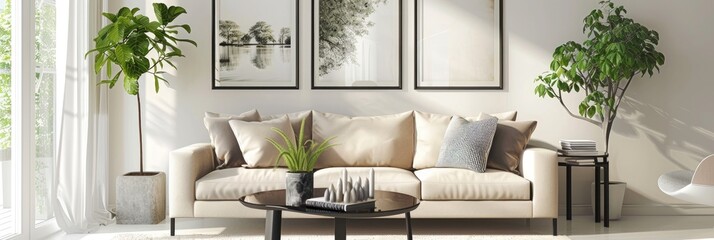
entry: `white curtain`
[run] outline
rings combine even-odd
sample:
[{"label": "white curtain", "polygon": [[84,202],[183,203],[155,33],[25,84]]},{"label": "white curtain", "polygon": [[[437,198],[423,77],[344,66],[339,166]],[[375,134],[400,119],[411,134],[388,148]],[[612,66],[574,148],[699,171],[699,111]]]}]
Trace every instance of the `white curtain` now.
[{"label": "white curtain", "polygon": [[101,26],[101,12],[103,11],[104,1],[92,0],[65,0],[57,2],[57,96],[57,127],[58,141],[54,182],[56,197],[53,202],[54,213],[59,226],[68,233],[84,233],[94,231],[101,225],[105,225],[111,221],[111,216],[107,206],[108,171],[107,154],[107,91],[105,86],[97,87],[97,77],[93,72],[93,59],[89,57],[85,59],[84,54],[94,46],[92,39]]}]

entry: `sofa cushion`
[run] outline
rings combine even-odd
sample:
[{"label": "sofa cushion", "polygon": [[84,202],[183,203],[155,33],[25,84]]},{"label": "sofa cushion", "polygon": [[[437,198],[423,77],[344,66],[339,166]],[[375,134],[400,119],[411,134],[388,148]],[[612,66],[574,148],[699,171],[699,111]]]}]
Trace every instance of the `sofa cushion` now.
[{"label": "sofa cushion", "polygon": [[[420,169],[435,167],[437,161],[445,133],[452,116],[448,115],[437,114],[415,111],[416,143],[415,153],[413,161],[413,169]],[[515,120],[517,113],[516,111],[512,111],[494,114],[489,114],[501,120]],[[480,120],[487,115],[484,114],[480,114],[475,117],[463,117],[469,121]]]},{"label": "sofa cushion", "polygon": [[[299,134],[302,120],[305,119],[304,134],[304,140],[308,140],[312,139],[312,111],[308,110],[309,111],[305,111],[290,113],[287,114],[293,129],[296,139]],[[275,119],[287,115],[285,114],[274,114],[276,115],[261,116],[261,120],[264,121]]]},{"label": "sofa cushion", "polygon": [[277,168],[249,169],[241,167],[213,171],[196,181],[196,200],[236,200],[243,196],[259,192],[285,188],[285,177],[287,170],[286,168]]},{"label": "sofa cushion", "polygon": [[478,173],[470,170],[453,168],[431,168],[415,171],[414,173],[421,182],[421,192],[423,200],[530,200],[530,181],[513,173],[499,170],[487,169],[485,173]]},{"label": "sofa cushion", "polygon": [[[272,139],[282,146],[295,145],[295,138],[293,130],[288,118],[286,114],[283,117],[260,122],[249,122],[237,120],[231,120],[229,123],[241,148],[244,157],[248,167],[273,167],[277,162],[278,166],[286,166],[283,160],[277,161],[279,157],[280,153],[267,139]],[[285,134],[289,143],[286,143],[284,139],[276,132],[272,129],[279,129]]]},{"label": "sofa cushion", "polygon": [[489,168],[512,172],[516,174],[521,174],[519,169],[521,157],[526,148],[528,142],[537,125],[537,121],[499,121],[497,127],[494,137],[490,153],[488,157],[487,167]]},{"label": "sofa cushion", "polygon": [[321,142],[330,137],[336,137],[330,142],[337,145],[325,151],[317,161],[316,168],[353,166],[354,167],[374,167],[379,166],[411,169],[414,150],[414,127],[413,112],[408,112],[391,115],[367,117],[352,117],[336,114],[313,111],[313,140]]},{"label": "sofa cushion", "polygon": [[470,121],[458,116],[454,116],[451,120],[444,137],[436,167],[449,167],[467,169],[481,173],[485,172],[490,149],[497,125],[498,120],[494,117],[487,118],[482,120]]},{"label": "sofa cushion", "polygon": [[368,179],[370,169],[374,169],[375,173],[375,189],[380,190],[397,192],[420,198],[420,183],[414,173],[410,171],[398,168],[386,167],[350,167],[348,168],[336,167],[334,168],[328,168],[317,170],[314,176],[314,188],[326,188],[332,184],[336,184],[341,177],[343,169],[347,169],[349,177],[350,177],[355,181],[359,178],[361,178],[363,183],[367,177]]},{"label": "sofa cushion", "polygon": [[219,169],[223,168],[238,167],[245,163],[240,147],[229,125],[229,120],[260,121],[259,113],[255,110],[251,110],[236,116],[229,115],[227,116],[216,113],[208,112],[205,113],[204,123],[207,130],[216,154],[216,165]]}]

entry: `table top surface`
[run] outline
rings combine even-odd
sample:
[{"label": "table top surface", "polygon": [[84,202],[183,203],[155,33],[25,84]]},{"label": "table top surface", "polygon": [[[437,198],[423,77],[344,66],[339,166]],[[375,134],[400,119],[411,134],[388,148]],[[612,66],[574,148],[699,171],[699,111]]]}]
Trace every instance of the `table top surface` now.
[{"label": "table top surface", "polygon": [[577,158],[598,158],[607,157],[610,155],[607,153],[598,151],[597,154],[569,154],[564,152],[558,151],[557,152],[558,157]]},{"label": "table top surface", "polygon": [[[387,216],[401,214],[409,212],[417,208],[419,204],[419,200],[412,196],[400,193],[385,191],[375,191],[375,209],[369,211],[349,212],[345,212],[322,209],[306,207],[300,207],[286,206],[285,189],[281,190],[276,190],[261,192],[242,197],[238,200],[244,205],[250,208],[268,210],[276,210],[287,211],[339,218],[369,218]],[[324,195],[325,188],[315,188],[312,194],[316,197]]]}]

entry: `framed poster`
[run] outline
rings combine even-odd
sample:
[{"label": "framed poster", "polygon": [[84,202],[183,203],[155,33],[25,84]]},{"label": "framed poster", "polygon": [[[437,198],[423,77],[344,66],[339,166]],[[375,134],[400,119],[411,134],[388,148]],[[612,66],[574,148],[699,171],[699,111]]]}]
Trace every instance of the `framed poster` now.
[{"label": "framed poster", "polygon": [[402,0],[353,0],[349,1],[337,0],[312,0],[312,42],[313,46],[312,55],[312,89],[401,89],[402,85]]},{"label": "framed poster", "polygon": [[416,13],[416,66],[415,89],[503,89],[502,72],[502,22],[502,0],[417,0]]},{"label": "framed poster", "polygon": [[212,49],[213,70],[212,85],[213,89],[299,89],[299,50],[298,46],[299,33],[298,28],[299,24],[298,19],[299,0],[213,0]]}]

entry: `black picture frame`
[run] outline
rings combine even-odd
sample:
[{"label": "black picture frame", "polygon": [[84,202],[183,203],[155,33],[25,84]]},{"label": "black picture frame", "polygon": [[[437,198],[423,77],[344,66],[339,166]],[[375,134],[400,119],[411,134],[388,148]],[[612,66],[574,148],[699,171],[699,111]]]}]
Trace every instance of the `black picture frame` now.
[{"label": "black picture frame", "polygon": [[216,54],[217,36],[216,31],[217,27],[216,24],[218,21],[217,16],[216,1],[223,1],[221,0],[212,0],[211,5],[212,14],[211,21],[211,58],[212,66],[211,70],[212,74],[211,82],[213,90],[282,90],[294,90],[299,89],[300,83],[300,19],[300,0],[295,0],[295,34],[294,40],[291,37],[291,41],[295,42],[292,46],[295,50],[295,71],[293,85],[289,86],[219,86],[216,84],[217,78]]},{"label": "black picture frame", "polygon": [[415,0],[415,5],[414,9],[415,17],[414,31],[415,29],[414,42],[414,51],[415,55],[414,60],[414,89],[417,90],[504,90],[503,69],[503,0],[492,0],[498,2],[499,14],[497,19],[498,21],[498,37],[499,49],[496,51],[499,55],[499,60],[497,64],[498,68],[498,86],[419,86],[420,76],[422,76],[420,73],[423,67],[420,63],[420,59],[423,57],[420,48],[421,25],[420,16],[420,6],[424,0]]},{"label": "black picture frame", "polygon": [[319,28],[318,24],[315,20],[317,16],[315,16],[318,0],[311,0],[311,47],[312,45],[311,54],[311,89],[324,90],[401,90],[403,87],[403,66],[404,52],[403,39],[405,34],[404,19],[404,0],[399,0],[398,13],[399,23],[398,21],[399,30],[398,43],[399,41],[398,52],[398,73],[397,86],[377,86],[373,87],[367,86],[317,86],[315,83],[316,77],[316,71],[318,58],[315,53],[319,51],[319,43],[316,38],[316,32]]}]

